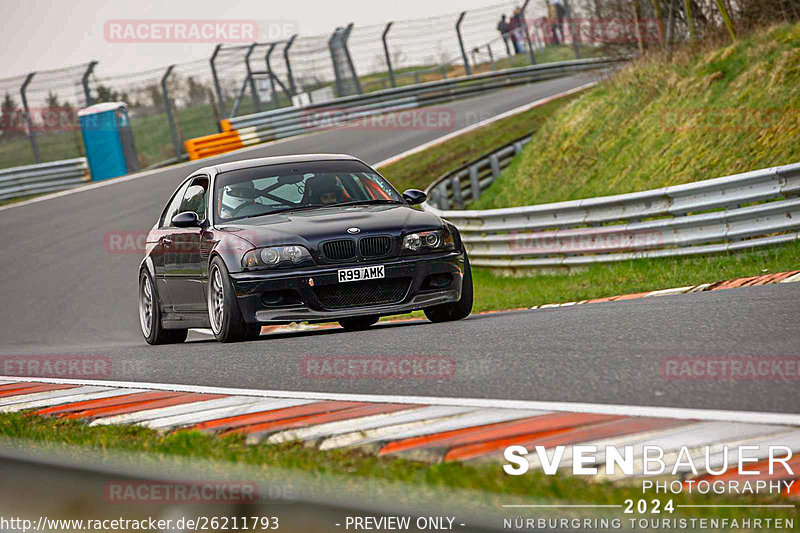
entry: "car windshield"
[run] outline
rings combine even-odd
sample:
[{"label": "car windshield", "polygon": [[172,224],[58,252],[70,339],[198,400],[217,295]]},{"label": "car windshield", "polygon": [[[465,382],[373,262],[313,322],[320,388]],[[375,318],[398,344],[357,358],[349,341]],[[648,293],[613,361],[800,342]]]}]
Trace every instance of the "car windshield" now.
[{"label": "car windshield", "polygon": [[226,221],[296,210],[347,205],[390,203],[405,203],[401,196],[387,181],[364,164],[357,161],[321,161],[310,163],[300,163],[273,165],[243,169],[221,173],[217,177],[215,184],[215,213],[218,220]]}]

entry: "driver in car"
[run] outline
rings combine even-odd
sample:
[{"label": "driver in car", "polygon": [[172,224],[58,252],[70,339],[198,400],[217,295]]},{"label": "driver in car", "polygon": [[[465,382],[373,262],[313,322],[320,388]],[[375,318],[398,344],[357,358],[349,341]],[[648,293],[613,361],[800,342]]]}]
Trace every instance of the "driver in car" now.
[{"label": "driver in car", "polygon": [[322,175],[309,178],[306,183],[307,194],[305,204],[317,204],[328,205],[343,202],[344,198],[342,193],[342,189],[338,182],[338,178],[334,175]]}]

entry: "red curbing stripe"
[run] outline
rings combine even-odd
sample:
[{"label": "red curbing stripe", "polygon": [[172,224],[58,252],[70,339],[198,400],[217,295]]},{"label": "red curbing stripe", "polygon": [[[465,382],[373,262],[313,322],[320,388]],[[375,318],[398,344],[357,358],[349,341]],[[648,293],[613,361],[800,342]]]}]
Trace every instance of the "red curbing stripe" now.
[{"label": "red curbing stripe", "polygon": [[4,398],[51,391],[69,389],[77,387],[77,385],[68,385],[46,384],[36,383],[34,386],[17,389],[13,389],[2,391],[0,391],[0,398]]},{"label": "red curbing stripe", "polygon": [[800,273],[800,271],[790,271],[792,272],[787,272],[776,274],[775,278],[773,279],[773,283],[777,283],[794,275]]},{"label": "red curbing stripe", "polygon": [[382,447],[377,455],[382,455],[426,448],[444,448],[448,449],[464,445],[520,435],[530,435],[542,432],[568,428],[622,418],[618,416],[594,414],[568,413],[554,413],[508,422],[490,424],[429,435],[418,436],[391,442]]},{"label": "red curbing stripe", "polygon": [[305,404],[293,407],[269,410],[253,413],[228,417],[203,422],[183,429],[192,430],[211,430],[224,431],[248,425],[315,414],[337,411],[354,407],[366,406],[371,404],[363,402],[331,401],[322,401],[309,404]]},{"label": "red curbing stripe", "polygon": [[184,393],[179,395],[161,399],[152,399],[125,404],[94,408],[64,415],[65,418],[100,418],[119,415],[141,411],[205,401],[227,397],[227,395],[218,394]]},{"label": "red curbing stripe", "polygon": [[303,427],[320,424],[382,414],[386,414],[398,411],[424,407],[420,405],[398,404],[369,404],[367,405],[332,412],[301,416],[239,427],[227,431],[223,434],[250,434],[272,432]]},{"label": "red curbing stripe", "polygon": [[34,382],[16,382],[0,385],[0,392],[7,390],[11,390],[19,388],[25,388],[39,385],[42,383]]},{"label": "red curbing stripe", "polygon": [[614,301],[619,301],[635,299],[641,298],[653,291],[649,291],[647,292],[638,293],[623,295],[615,298]]},{"label": "red curbing stripe", "polygon": [[516,444],[528,447],[535,446],[542,446],[546,448],[583,442],[662,429],[667,429],[692,423],[692,421],[672,419],[650,418],[636,418],[619,419],[608,422],[573,428],[567,428],[551,432],[544,432],[533,435],[523,435],[484,442],[459,447],[451,448],[444,457],[444,461],[464,461],[499,452],[508,446]]},{"label": "red curbing stripe", "polygon": [[36,411],[35,414],[42,415],[49,415],[53,414],[59,416],[84,410],[117,405],[130,404],[143,401],[167,398],[181,394],[177,392],[166,392],[155,391],[151,392],[134,393],[102,399],[90,400],[59,405],[50,407]]}]

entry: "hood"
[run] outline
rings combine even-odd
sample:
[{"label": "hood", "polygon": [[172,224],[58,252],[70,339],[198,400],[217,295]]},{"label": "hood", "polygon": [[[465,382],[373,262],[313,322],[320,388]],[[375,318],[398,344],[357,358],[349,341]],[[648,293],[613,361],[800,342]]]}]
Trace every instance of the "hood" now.
[{"label": "hood", "polygon": [[[293,244],[303,245],[314,250],[319,242],[339,238],[356,238],[367,235],[378,234],[398,236],[404,233],[442,228],[443,224],[440,218],[433,214],[417,210],[405,205],[367,205],[365,206],[351,206],[329,207],[241,219],[229,224],[220,224],[217,228],[245,239],[257,247],[274,245]],[[356,234],[348,234],[348,228],[357,228],[361,231]]]}]

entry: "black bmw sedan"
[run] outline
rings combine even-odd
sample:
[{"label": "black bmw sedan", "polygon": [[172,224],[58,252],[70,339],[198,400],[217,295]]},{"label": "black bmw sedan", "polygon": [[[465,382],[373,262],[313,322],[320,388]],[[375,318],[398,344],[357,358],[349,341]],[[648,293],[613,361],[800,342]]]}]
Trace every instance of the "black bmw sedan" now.
[{"label": "black bmw sedan", "polygon": [[410,206],[424,202],[425,193],[412,189],[400,194],[379,173],[354,157],[343,155],[299,155],[248,160],[205,167],[194,172],[178,187],[147,237],[146,253],[139,272],[139,314],[142,333],[149,344],[183,342],[190,328],[210,328],[219,341],[230,342],[257,338],[263,324],[312,323],[338,321],[344,329],[359,330],[375,324],[380,317],[422,310],[432,322],[465,319],[472,310],[473,291],[469,261],[457,229],[445,220]]}]

